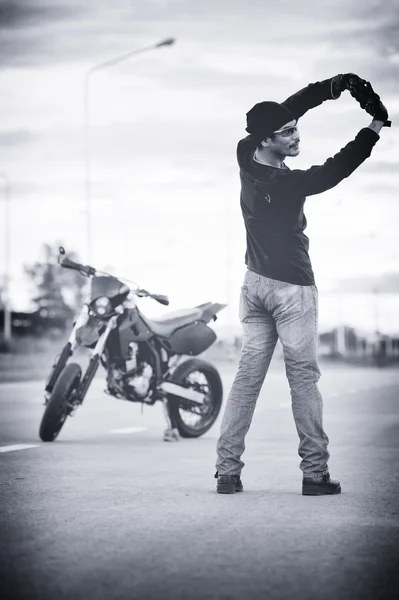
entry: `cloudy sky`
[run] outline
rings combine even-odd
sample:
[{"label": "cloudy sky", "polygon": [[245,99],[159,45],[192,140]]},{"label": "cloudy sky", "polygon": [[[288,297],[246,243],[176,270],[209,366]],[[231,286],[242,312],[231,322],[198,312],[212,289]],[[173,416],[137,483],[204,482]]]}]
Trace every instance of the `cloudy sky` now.
[{"label": "cloudy sky", "polygon": [[[235,154],[238,139],[245,136],[245,114],[256,102],[267,99],[281,101],[308,83],[351,71],[370,81],[388,108],[394,126],[384,129],[371,157],[347,180],[323,195],[310,197],[305,204],[311,256],[320,293],[320,325],[347,320],[361,326],[376,318],[375,294],[367,293],[380,282],[392,281],[399,268],[398,226],[399,222],[399,145],[396,128],[399,122],[399,8],[396,1],[352,0],[317,1],[221,0],[99,0],[90,2],[54,0],[12,0],[0,3],[0,171],[9,178],[11,189],[11,294],[15,309],[27,308],[29,297],[22,266],[39,258],[41,244],[60,240],[87,262],[86,208],[84,154],[84,77],[91,67],[170,37],[177,38],[174,45],[144,52],[109,68],[96,71],[89,78],[90,151],[92,198],[90,217],[92,232],[91,263],[139,282],[144,287],[170,296],[172,310],[210,300],[230,302],[220,323],[237,322],[239,288],[244,274],[245,233],[239,206],[239,182]],[[292,168],[305,168],[326,161],[372,120],[347,92],[337,102],[328,102],[304,116],[300,121],[301,155],[286,162]],[[386,295],[380,290],[378,311],[386,326],[399,330],[398,295]],[[343,298],[334,293],[341,279],[359,279],[365,293]],[[153,303],[144,306],[148,314],[165,314],[165,308]],[[3,201],[0,207],[2,233],[5,215]],[[4,251],[0,268],[4,271]]]}]

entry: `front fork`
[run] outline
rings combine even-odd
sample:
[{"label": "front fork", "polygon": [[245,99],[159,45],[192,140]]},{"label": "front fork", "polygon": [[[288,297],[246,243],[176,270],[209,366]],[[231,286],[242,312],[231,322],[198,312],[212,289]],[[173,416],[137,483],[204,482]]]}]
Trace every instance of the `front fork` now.
[{"label": "front fork", "polygon": [[77,399],[79,404],[81,404],[96,373],[100,362],[100,359],[104,351],[105,345],[112,330],[117,327],[117,323],[118,315],[114,315],[108,322],[105,330],[100,337],[94,349],[87,369],[77,391]]},{"label": "front fork", "polygon": [[88,305],[84,305],[75,322],[69,338],[60,355],[57,356],[45,386],[45,404],[47,404],[50,395],[58,378],[77,345],[76,334],[77,329],[85,325],[89,319],[89,309]]},{"label": "front fork", "polygon": [[[45,388],[45,404],[47,404],[49,397],[60,374],[64,368],[69,358],[78,344],[76,337],[76,331],[88,323],[89,317],[89,309],[88,305],[84,305],[74,325],[67,343],[53,366],[53,368]],[[117,323],[117,315],[114,315],[109,321],[105,330],[99,339],[95,347],[87,369],[78,389],[78,395],[79,403],[82,402],[90,384],[98,368],[99,362],[109,335],[112,329],[116,327]]]}]

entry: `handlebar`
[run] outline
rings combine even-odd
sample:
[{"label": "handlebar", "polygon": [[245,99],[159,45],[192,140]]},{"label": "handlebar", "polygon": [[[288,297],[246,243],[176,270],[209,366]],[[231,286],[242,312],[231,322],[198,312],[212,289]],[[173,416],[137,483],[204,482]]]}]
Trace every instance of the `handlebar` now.
[{"label": "handlebar", "polygon": [[[65,255],[65,251],[63,247],[59,248],[60,255],[58,259],[59,264],[63,267],[79,271],[79,272],[88,276],[94,276],[96,273],[96,269],[88,265],[84,265],[71,260]],[[154,299],[158,302],[164,305],[169,305],[169,300],[167,296],[158,294],[152,294],[144,289],[137,289],[134,293],[140,297],[150,297]]]},{"label": "handlebar", "polygon": [[169,300],[167,296],[165,295],[156,294],[152,294],[146,290],[144,289],[139,289],[134,292],[136,296],[141,297],[150,297],[155,300],[161,304],[165,305],[169,305]]},{"label": "handlebar", "polygon": [[88,265],[84,265],[75,262],[65,256],[61,256],[58,262],[62,267],[67,268],[78,271],[84,273],[88,276],[95,275],[96,271],[94,268]]}]

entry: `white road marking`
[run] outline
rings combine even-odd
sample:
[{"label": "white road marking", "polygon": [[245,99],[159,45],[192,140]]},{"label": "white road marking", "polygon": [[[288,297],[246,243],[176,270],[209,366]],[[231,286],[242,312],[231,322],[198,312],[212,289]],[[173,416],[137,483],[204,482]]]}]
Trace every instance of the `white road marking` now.
[{"label": "white road marking", "polygon": [[13,444],[15,445],[0,446],[0,452],[3,453],[33,448],[38,447],[41,445],[39,444]]},{"label": "white road marking", "polygon": [[291,403],[284,402],[286,403],[279,403],[279,408],[289,408],[291,407]]},{"label": "white road marking", "polygon": [[143,431],[147,429],[146,427],[126,427],[128,428],[113,429],[108,432],[110,434],[127,434],[139,432]]}]

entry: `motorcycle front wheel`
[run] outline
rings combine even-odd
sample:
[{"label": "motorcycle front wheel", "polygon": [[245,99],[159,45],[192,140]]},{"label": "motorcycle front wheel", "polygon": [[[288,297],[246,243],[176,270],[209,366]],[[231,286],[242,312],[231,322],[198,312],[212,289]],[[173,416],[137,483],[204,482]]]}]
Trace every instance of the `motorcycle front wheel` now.
[{"label": "motorcycle front wheel", "polygon": [[42,441],[46,442],[50,442],[55,440],[62,428],[70,411],[70,400],[74,392],[80,383],[82,371],[80,365],[73,363],[69,363],[64,369],[59,376],[55,384],[47,403],[41,422],[39,430],[39,435]]},{"label": "motorcycle front wheel", "polygon": [[221,409],[223,397],[223,388],[221,379],[217,370],[209,363],[201,359],[194,358],[183,362],[174,371],[171,376],[170,381],[195,390],[205,394],[204,404],[200,407],[189,407],[185,405],[184,401],[175,396],[169,396],[169,408],[172,421],[177,428],[182,438],[194,438],[199,437],[208,431],[216,421]]}]

